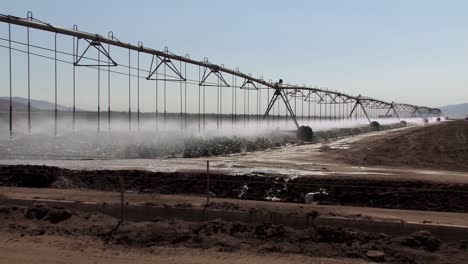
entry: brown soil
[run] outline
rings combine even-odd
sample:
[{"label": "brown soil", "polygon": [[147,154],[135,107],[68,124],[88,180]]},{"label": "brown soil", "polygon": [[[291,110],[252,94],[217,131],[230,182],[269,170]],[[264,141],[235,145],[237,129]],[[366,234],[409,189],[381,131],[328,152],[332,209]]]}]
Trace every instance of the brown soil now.
[{"label": "brown soil", "polygon": [[[258,254],[246,251],[226,252],[220,252],[215,249],[200,250],[183,247],[135,248],[130,249],[119,246],[110,246],[90,238],[78,237],[73,238],[49,235],[45,236],[27,236],[20,238],[14,234],[2,234],[0,241],[0,247],[1,263],[29,264],[34,263],[48,264],[79,263],[122,264],[152,264],[156,263],[173,264],[217,264],[221,263],[238,264],[252,263],[259,264],[307,263],[322,264],[364,264],[369,262],[356,259],[341,259],[317,258],[304,255],[275,253],[265,254]],[[28,254],[23,254],[27,250]]]},{"label": "brown soil", "polygon": [[[114,232],[110,232],[117,223],[116,219],[96,213],[85,213],[77,211],[68,211],[61,208],[52,208],[42,205],[37,205],[29,207],[0,207],[0,232],[3,237],[14,237],[19,240],[34,237],[69,237],[77,240],[82,239],[90,239],[94,241],[107,242],[108,246],[153,250],[160,248],[186,248],[218,251],[219,252],[249,252],[257,254],[269,254],[273,253],[303,255],[314,257],[341,258],[347,258],[394,263],[464,263],[468,254],[467,243],[463,241],[456,243],[444,243],[426,231],[421,231],[405,237],[394,237],[381,234],[369,233],[345,229],[338,227],[316,226],[305,230],[297,230],[282,226],[268,223],[261,223],[254,225],[232,222],[215,221],[195,223],[176,220],[168,220],[156,219],[152,222],[137,223],[126,222]],[[53,214],[68,215],[55,221],[50,221],[47,217]]]},{"label": "brown soil", "polygon": [[336,158],[352,164],[369,165],[399,166],[417,168],[429,168],[439,170],[449,170],[468,171],[468,122],[464,120],[459,120],[428,125],[422,128],[417,127],[362,139],[351,144],[349,149],[324,149],[330,154],[334,154]]}]

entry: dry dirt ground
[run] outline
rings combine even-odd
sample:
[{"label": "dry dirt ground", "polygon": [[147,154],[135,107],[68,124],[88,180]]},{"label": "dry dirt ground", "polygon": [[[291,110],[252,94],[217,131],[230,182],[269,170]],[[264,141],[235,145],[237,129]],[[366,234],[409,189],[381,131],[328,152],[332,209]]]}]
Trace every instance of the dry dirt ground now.
[{"label": "dry dirt ground", "polygon": [[[426,231],[419,231],[407,236],[391,236],[375,233],[369,233],[337,227],[313,226],[303,231],[268,223],[248,224],[216,220],[204,222],[186,222],[179,220],[154,219],[150,222],[125,222],[116,230],[117,219],[102,214],[68,210],[38,204],[31,206],[0,206],[0,250],[3,263],[27,263],[31,261],[35,263],[94,263],[126,262],[144,263],[150,260],[164,262],[171,261],[175,263],[238,263],[242,260],[258,263],[267,263],[274,258],[277,263],[322,261],[322,263],[360,263],[372,261],[392,263],[464,263],[468,254],[466,241],[448,243],[441,241]],[[27,255],[24,248],[28,248]]]},{"label": "dry dirt ground", "polygon": [[[92,239],[78,238],[68,238],[61,236],[29,236],[20,238],[15,235],[2,233],[0,241],[0,263],[11,264],[49,263],[53,264],[76,263],[117,264],[139,263],[144,264],[154,263],[175,264],[216,264],[221,263],[244,264],[247,262],[262,264],[303,263],[330,264],[363,264],[368,262],[363,260],[319,258],[295,254],[283,254],[279,253],[261,254],[257,254],[249,252],[220,252],[216,250],[204,250],[185,248],[177,248],[163,247],[148,249],[131,249],[120,246],[110,246]],[[26,247],[29,254],[24,253]]]},{"label": "dry dirt ground", "polygon": [[358,165],[385,166],[396,166],[414,168],[428,168],[436,170],[468,171],[468,121],[464,120],[461,120],[428,125],[422,129],[420,127],[407,129],[395,132],[391,131],[383,135],[365,138],[356,142],[351,143],[347,149],[330,149],[329,153],[334,154],[335,157],[345,162]]}]

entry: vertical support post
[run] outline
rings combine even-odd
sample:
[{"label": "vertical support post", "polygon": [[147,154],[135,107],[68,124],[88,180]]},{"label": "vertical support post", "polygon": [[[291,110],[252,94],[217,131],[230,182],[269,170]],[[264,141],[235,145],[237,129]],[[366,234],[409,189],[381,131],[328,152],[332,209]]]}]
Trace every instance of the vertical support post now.
[{"label": "vertical support post", "polygon": [[9,22],[8,26],[9,46],[9,135],[10,133],[9,138],[11,142],[13,139],[13,115],[12,110],[13,112],[12,101],[12,85],[13,81],[12,80],[12,55],[11,36],[11,25]]},{"label": "vertical support post", "polygon": [[259,84],[259,104],[257,114],[257,122],[260,124],[261,121],[260,116],[261,111],[262,107],[262,91],[263,85],[261,84]]},{"label": "vertical support post", "polygon": [[128,49],[128,116],[129,128],[129,132],[131,132],[131,51],[132,50]]},{"label": "vertical support post", "polygon": [[244,110],[243,108],[244,111],[243,118],[244,129],[246,125],[247,115],[246,109],[247,109],[246,103],[247,95],[246,90],[244,90],[243,99],[244,103],[243,101],[244,105],[243,104],[244,108],[243,106]]},{"label": "vertical support post", "polygon": [[248,121],[247,123],[249,127],[250,125],[250,90],[246,89],[247,95],[247,121]]},{"label": "vertical support post", "polygon": [[237,126],[237,121],[238,117],[237,112],[237,76],[234,76],[234,88],[233,86],[234,92],[234,124],[236,128]]},{"label": "vertical support post", "polygon": [[[277,104],[277,124],[280,125],[281,116],[280,109],[280,104]],[[276,90],[275,91],[276,93]]]},{"label": "vertical support post", "polygon": [[27,110],[28,114],[27,120],[28,118],[28,135],[32,134],[31,133],[31,88],[30,69],[30,29],[31,28],[27,27],[27,61],[28,65],[27,69],[28,81],[28,103]]},{"label": "vertical support post", "polygon": [[206,87],[203,83],[203,99],[202,97],[203,105],[203,131],[205,131],[206,127]]},{"label": "vertical support post", "polygon": [[296,90],[298,89],[294,90],[294,113],[297,113],[297,94],[298,90]]},{"label": "vertical support post", "polygon": [[[186,79],[184,83],[184,95],[185,93],[184,100],[184,130],[188,129],[187,128],[187,78],[187,62],[185,62],[184,67],[184,75]],[[189,56],[187,53],[186,58],[189,58]]]},{"label": "vertical support post", "polygon": [[219,123],[220,123],[219,119],[221,104],[219,98],[220,100],[220,92],[221,88],[219,83],[219,79],[218,77],[216,84],[216,130],[219,131]]},{"label": "vertical support post", "polygon": [[[111,129],[111,78],[110,63],[110,59],[109,57],[107,62],[108,64],[108,82],[107,80],[108,88],[108,126],[108,130],[110,133]],[[110,44],[108,44],[108,53],[110,57],[111,52],[110,48]],[[109,32],[109,37],[113,37],[113,33]]]},{"label": "vertical support post", "polygon": [[324,115],[326,120],[328,120],[327,109],[327,105],[328,105],[326,101],[328,99],[325,98],[324,102],[323,100],[324,110]]},{"label": "vertical support post", "polygon": [[313,116],[314,124],[317,118],[317,95],[318,94],[314,93],[314,107]]},{"label": "vertical support post", "polygon": [[218,77],[218,81],[220,88],[220,127],[222,130],[223,116],[223,109],[222,111],[223,103],[223,89],[222,91],[223,86],[221,85],[221,81]]},{"label": "vertical support post", "polygon": [[[73,62],[72,75],[73,82],[72,89],[72,98],[73,102],[72,115],[72,129],[73,133],[75,132],[76,120],[76,66]],[[76,61],[77,53],[75,50],[75,37],[73,37],[73,61],[75,62]],[[76,29],[76,26],[73,28]]]},{"label": "vertical support post", "polygon": [[[184,130],[183,113],[183,81],[181,78],[179,82],[180,98],[180,122],[182,132]],[[182,61],[180,61],[179,64],[179,71],[182,72]]]},{"label": "vertical support post", "polygon": [[[158,130],[158,111],[159,111],[158,108],[158,69],[156,69],[155,74],[156,78],[155,79],[155,129]],[[155,60],[156,65],[158,65],[158,58],[156,55]]]},{"label": "vertical support post", "polygon": [[54,109],[54,136],[57,136],[57,130],[58,112],[58,106],[57,108],[58,103],[57,96],[58,90],[57,64],[57,33],[55,33],[54,44],[54,60],[55,80],[54,84],[55,90]]},{"label": "vertical support post", "polygon": [[98,54],[97,71],[98,72],[97,79],[97,131],[99,134],[100,130],[100,53],[98,50]]},{"label": "vertical support post", "polygon": [[137,56],[137,127],[139,133],[140,131],[140,51],[138,51]]},{"label": "vertical support post", "polygon": [[163,71],[164,75],[163,84],[163,89],[164,96],[163,101],[164,113],[163,111],[164,125],[164,129],[166,129],[167,115],[167,102],[166,104],[167,96],[167,81],[166,68],[166,63],[164,63]]},{"label": "vertical support post", "polygon": [[234,75],[232,75],[231,86],[232,91],[231,102],[231,128],[234,128],[234,103],[235,95],[234,95],[236,87],[234,85]]},{"label": "vertical support post", "polygon": [[301,121],[303,124],[304,120],[304,99],[303,94],[304,96],[304,92],[305,91],[301,90],[301,98],[300,96],[301,100]]},{"label": "vertical support post", "polygon": [[201,83],[200,85],[201,79],[201,66],[199,66],[199,72],[198,77],[199,75],[198,84],[198,131],[201,132]]}]

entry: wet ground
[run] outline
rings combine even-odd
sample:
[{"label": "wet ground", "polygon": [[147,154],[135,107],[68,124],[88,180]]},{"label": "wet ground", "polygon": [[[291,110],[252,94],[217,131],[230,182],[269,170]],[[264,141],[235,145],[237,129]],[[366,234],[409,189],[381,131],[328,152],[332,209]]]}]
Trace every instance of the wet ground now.
[{"label": "wet ground", "polygon": [[[416,155],[403,153],[391,163],[380,162],[370,162],[371,158],[367,159],[371,165],[362,159],[351,159],[351,157],[362,157],[362,155],[373,156],[372,147],[357,147],[361,144],[369,144],[365,142],[385,142],[385,138],[397,138],[401,135],[416,133],[430,129],[429,136],[435,130],[444,129],[453,124],[457,126],[464,125],[464,123],[444,122],[439,124],[433,124],[422,127],[410,127],[362,134],[326,143],[310,144],[295,146],[287,146],[282,148],[239,154],[226,155],[204,158],[139,159],[129,159],[121,160],[117,159],[91,160],[1,160],[0,164],[11,165],[44,165],[79,170],[144,170],[156,172],[206,172],[206,161],[209,160],[211,170],[224,174],[237,175],[259,174],[264,175],[283,175],[288,177],[317,176],[348,178],[358,178],[390,180],[416,180],[449,183],[468,183],[468,171],[464,169],[466,162],[458,162],[459,168],[451,166],[452,170],[445,170],[443,165],[436,168],[425,166],[439,157],[428,153],[431,158],[414,168],[407,164],[405,156],[409,159],[424,159],[424,154]],[[398,153],[398,148],[388,153]],[[462,159],[467,152],[458,158]],[[395,165],[396,161],[400,161],[399,165]]]}]

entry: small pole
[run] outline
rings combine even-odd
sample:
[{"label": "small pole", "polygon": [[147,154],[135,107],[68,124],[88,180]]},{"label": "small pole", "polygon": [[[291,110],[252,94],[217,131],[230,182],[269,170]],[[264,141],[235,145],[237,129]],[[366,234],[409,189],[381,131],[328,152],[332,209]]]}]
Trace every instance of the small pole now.
[{"label": "small pole", "polygon": [[209,160],[207,160],[207,184],[206,188],[207,204],[211,203],[210,202],[210,179],[209,164]]}]

